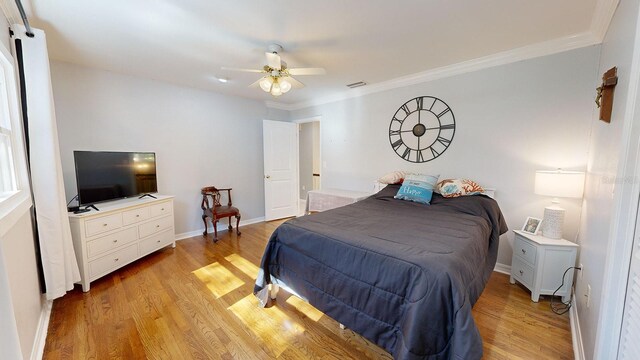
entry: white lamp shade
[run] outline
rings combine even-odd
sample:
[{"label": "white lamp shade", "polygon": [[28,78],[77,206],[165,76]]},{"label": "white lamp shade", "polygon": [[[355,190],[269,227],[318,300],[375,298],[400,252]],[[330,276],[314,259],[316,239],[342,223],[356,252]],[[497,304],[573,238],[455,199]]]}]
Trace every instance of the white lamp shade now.
[{"label": "white lamp shade", "polygon": [[287,81],[283,79],[280,79],[278,82],[280,86],[282,93],[287,93],[291,88],[292,87],[290,83]]},{"label": "white lamp shade", "polygon": [[273,82],[273,78],[266,76],[259,82],[259,84],[262,90],[266,92],[270,92],[272,87]]},{"label": "white lamp shade", "polygon": [[554,197],[577,198],[582,198],[584,189],[585,173],[579,172],[557,170],[555,171],[536,171],[535,182],[535,194]]},{"label": "white lamp shade", "polygon": [[276,81],[275,80],[271,89],[271,95],[276,96],[276,97],[282,95],[283,92],[282,91],[278,82]]}]

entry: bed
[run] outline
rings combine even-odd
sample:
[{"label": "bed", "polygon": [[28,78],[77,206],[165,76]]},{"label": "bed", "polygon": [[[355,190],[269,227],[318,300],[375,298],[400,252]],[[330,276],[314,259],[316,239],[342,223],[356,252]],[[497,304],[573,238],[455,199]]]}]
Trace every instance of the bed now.
[{"label": "bed", "polygon": [[430,206],[392,198],[400,186],[390,185],[374,195],[357,203],[320,213],[293,219],[281,224],[272,235],[265,250],[254,292],[266,307],[269,300],[269,284],[282,286],[337,321],[385,349],[397,359],[478,359],[482,357],[482,342],[470,310],[481,294],[495,266],[500,235],[508,230],[496,201],[484,195],[467,196],[447,199],[435,193]]}]

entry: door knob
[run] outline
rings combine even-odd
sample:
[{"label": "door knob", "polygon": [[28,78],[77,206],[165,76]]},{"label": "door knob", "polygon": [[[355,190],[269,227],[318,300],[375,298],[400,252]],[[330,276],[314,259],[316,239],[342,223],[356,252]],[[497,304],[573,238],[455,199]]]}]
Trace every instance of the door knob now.
[{"label": "door knob", "polygon": [[266,180],[267,179],[270,179],[270,175],[265,175]]}]

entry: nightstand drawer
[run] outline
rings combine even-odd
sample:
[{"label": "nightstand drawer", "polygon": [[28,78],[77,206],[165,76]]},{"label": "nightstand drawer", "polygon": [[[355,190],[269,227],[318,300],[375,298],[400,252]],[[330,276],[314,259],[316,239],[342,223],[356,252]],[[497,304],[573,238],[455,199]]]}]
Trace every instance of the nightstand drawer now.
[{"label": "nightstand drawer", "polygon": [[514,256],[512,260],[512,268],[511,272],[513,277],[517,279],[529,288],[533,288],[534,269],[519,258]]},{"label": "nightstand drawer", "polygon": [[514,254],[520,257],[531,265],[535,265],[536,257],[536,247],[532,245],[525,240],[516,235],[514,243]]}]

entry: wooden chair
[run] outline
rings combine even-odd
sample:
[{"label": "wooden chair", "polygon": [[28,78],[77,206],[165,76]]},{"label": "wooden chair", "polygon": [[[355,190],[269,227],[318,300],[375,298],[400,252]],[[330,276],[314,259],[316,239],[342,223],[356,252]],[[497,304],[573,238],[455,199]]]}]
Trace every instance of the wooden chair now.
[{"label": "wooden chair", "polygon": [[[232,188],[224,189],[218,189],[213,186],[201,188],[201,193],[203,197],[201,205],[203,212],[202,218],[204,223],[205,229],[202,236],[207,236],[207,223],[206,218],[209,217],[213,225],[214,231],[214,242],[218,241],[217,234],[217,224],[220,218],[229,218],[229,224],[228,228],[230,232],[233,228],[231,224],[231,217],[236,217],[236,229],[237,235],[241,235],[239,228],[239,222],[241,217],[239,209],[232,206],[231,193]],[[228,203],[226,206],[222,206],[220,202],[221,198],[221,191],[227,191]]]}]

